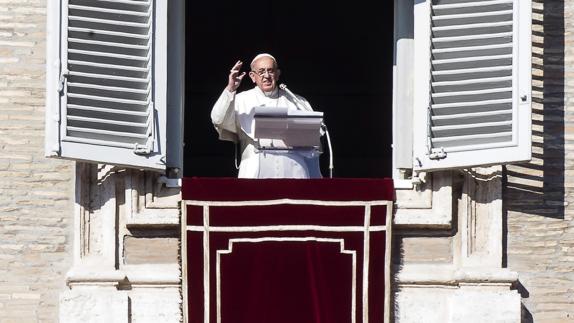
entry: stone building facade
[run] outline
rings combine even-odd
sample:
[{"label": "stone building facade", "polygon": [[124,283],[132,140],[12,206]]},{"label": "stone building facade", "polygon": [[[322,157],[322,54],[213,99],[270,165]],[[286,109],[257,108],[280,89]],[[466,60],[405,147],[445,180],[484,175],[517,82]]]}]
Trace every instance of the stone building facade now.
[{"label": "stone building facade", "polygon": [[574,322],[574,307],[572,303],[574,292],[574,249],[573,245],[574,231],[572,187],[573,119],[574,72],[571,67],[574,60],[574,3],[570,1],[533,1],[533,58],[532,62],[533,78],[532,90],[533,102],[533,158],[529,164],[507,166],[505,173],[504,202],[505,242],[504,262],[507,267],[519,273],[517,288],[522,297],[522,322]]},{"label": "stone building facade", "polygon": [[45,92],[46,14],[46,1],[2,1],[0,7],[0,190],[0,322],[57,322],[59,314],[59,294],[66,289],[66,274],[72,263],[74,192],[74,162],[46,159],[43,152]]},{"label": "stone building facade", "polygon": [[[168,187],[156,173],[109,166],[43,158],[46,57],[46,0],[1,0],[0,8],[0,322],[177,322],[182,320],[179,213],[179,189]],[[395,286],[395,320],[402,322],[519,322],[574,322],[574,213],[572,209],[572,153],[574,74],[570,66],[574,61],[574,1],[533,0],[533,80],[532,84],[533,158],[530,163],[486,168],[437,172],[427,175],[423,184],[416,189],[398,189],[394,254]]]}]

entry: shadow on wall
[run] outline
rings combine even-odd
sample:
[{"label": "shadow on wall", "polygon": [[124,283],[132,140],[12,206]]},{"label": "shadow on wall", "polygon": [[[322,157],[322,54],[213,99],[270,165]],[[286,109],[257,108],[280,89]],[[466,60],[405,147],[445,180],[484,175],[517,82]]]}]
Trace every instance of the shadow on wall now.
[{"label": "shadow on wall", "polygon": [[[503,225],[503,266],[507,268],[508,220],[508,212],[518,212],[526,217],[530,216],[561,220],[565,218],[565,168],[574,165],[574,161],[564,159],[567,153],[565,149],[565,47],[564,0],[549,1],[533,0],[532,33],[532,161],[526,164],[510,165],[505,168],[503,191],[503,206],[504,210]],[[534,322],[533,316],[524,300],[522,306],[522,323]],[[529,299],[530,293],[520,282],[517,288],[523,299]],[[527,234],[529,227],[516,230],[522,230],[520,234]]]},{"label": "shadow on wall", "polygon": [[564,1],[553,1],[533,0],[533,44],[532,70],[533,74],[532,87],[532,162],[524,164],[511,165],[506,168],[504,199],[506,211],[515,211],[560,219],[564,219],[565,167],[565,120],[564,77],[565,70],[564,63]]}]

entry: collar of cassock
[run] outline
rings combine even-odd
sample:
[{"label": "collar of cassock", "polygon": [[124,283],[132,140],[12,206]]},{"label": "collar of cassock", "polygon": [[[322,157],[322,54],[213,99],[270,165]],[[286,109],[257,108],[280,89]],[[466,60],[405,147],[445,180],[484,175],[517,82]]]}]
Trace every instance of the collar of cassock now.
[{"label": "collar of cassock", "polygon": [[278,98],[278,94],[279,90],[277,86],[274,90],[273,90],[269,92],[265,92],[261,90],[258,86],[255,87],[259,92],[260,93],[266,97],[271,98]]}]

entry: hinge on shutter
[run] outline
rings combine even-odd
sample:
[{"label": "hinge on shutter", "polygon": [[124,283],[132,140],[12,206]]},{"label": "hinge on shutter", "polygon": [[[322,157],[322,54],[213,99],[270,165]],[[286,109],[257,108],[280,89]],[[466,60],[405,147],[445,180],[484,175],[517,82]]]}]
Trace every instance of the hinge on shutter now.
[{"label": "hinge on shutter", "polygon": [[447,157],[447,153],[445,152],[443,147],[439,148],[431,148],[428,155],[429,157],[429,159],[434,160],[443,159]]},{"label": "hinge on shutter", "polygon": [[148,144],[144,145],[138,144],[136,142],[133,152],[137,155],[148,155],[151,153],[151,149]]},{"label": "hinge on shutter", "polygon": [[66,81],[68,76],[69,76],[69,72],[68,70],[64,70],[60,76],[59,81],[58,88],[58,92],[62,95],[64,91]]},{"label": "hinge on shutter", "polygon": [[148,155],[152,153],[155,139],[155,111],[154,104],[155,103],[151,102],[149,107],[150,111],[150,115],[147,134],[148,138],[146,143],[147,144],[143,145],[136,143],[134,147],[133,153],[139,155]]}]

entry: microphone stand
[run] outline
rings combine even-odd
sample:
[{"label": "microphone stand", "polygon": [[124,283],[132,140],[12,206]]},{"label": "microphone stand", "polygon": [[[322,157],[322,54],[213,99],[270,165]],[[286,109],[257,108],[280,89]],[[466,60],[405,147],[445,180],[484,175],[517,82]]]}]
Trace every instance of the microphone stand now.
[{"label": "microphone stand", "polygon": [[325,133],[327,140],[328,147],[329,151],[329,177],[332,178],[333,178],[333,171],[334,167],[333,162],[333,150],[332,148],[330,136],[326,125],[325,123],[322,123],[321,128]]}]

